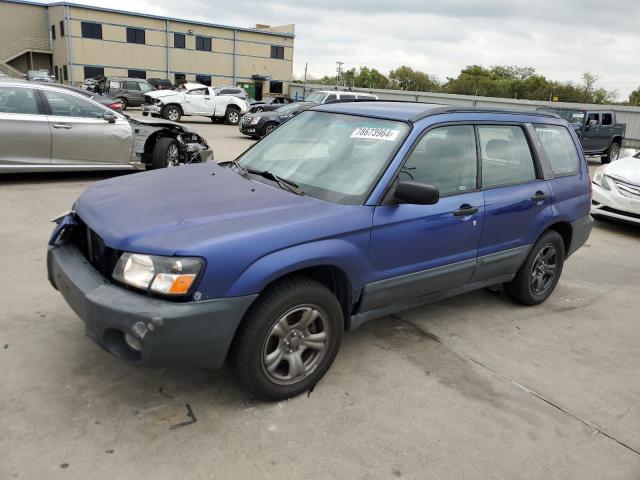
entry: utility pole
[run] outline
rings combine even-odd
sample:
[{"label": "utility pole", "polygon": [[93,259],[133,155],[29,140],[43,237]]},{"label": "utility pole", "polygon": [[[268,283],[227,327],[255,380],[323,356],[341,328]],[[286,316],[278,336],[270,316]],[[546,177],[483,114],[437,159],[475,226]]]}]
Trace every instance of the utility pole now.
[{"label": "utility pole", "polygon": [[306,62],[305,65],[304,75],[303,84],[303,99],[306,99],[306,92],[307,76],[308,62]]},{"label": "utility pole", "polygon": [[337,87],[344,87],[344,83],[342,67],[344,64],[344,62],[338,61],[336,63],[337,67],[337,71],[336,84]]}]

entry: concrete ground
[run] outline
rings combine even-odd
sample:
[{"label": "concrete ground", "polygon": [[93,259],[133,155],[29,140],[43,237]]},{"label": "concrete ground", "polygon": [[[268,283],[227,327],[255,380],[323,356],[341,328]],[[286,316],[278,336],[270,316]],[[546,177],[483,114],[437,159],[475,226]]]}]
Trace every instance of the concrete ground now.
[{"label": "concrete ground", "polygon": [[[0,476],[4,479],[360,479],[640,479],[640,325],[636,302],[640,293],[640,228],[598,221],[587,244],[568,261],[557,290],[544,305],[533,308],[518,307],[500,294],[480,291],[376,320],[345,336],[339,356],[328,374],[309,395],[274,404],[259,402],[240,389],[228,371],[153,369],[130,367],[97,347],[85,336],[80,321],[46,279],[45,250],[53,216],[68,208],[88,184],[114,174],[19,175],[0,179]],[[218,159],[229,159],[253,143],[232,127],[197,121],[191,124],[211,141]]]}]

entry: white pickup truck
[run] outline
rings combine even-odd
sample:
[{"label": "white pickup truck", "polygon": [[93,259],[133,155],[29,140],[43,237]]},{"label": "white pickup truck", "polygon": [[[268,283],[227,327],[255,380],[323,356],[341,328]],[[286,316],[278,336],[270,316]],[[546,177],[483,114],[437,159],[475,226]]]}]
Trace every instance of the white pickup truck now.
[{"label": "white pickup truck", "polygon": [[215,89],[198,83],[186,83],[174,90],[158,90],[145,94],[142,109],[143,116],[161,117],[176,122],[183,116],[203,116],[210,117],[212,121],[223,119],[228,123],[234,125],[238,124],[242,115],[248,111],[249,105],[245,100],[231,95],[222,95],[216,94]]}]

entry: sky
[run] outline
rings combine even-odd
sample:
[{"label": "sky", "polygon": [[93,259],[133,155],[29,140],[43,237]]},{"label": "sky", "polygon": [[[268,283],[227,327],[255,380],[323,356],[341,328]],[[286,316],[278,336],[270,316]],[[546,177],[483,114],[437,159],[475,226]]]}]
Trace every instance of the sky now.
[{"label": "sky", "polygon": [[518,0],[320,0],[312,2],[305,0],[190,0],[186,1],[166,0],[71,0],[72,2],[243,27],[254,27],[256,23],[275,25],[295,23],[294,75],[301,78],[307,61],[309,76],[316,77],[335,74],[336,61],[343,61],[345,69],[362,66],[373,67],[385,74],[402,64],[432,74],[442,80],[457,75],[462,68],[472,64],[533,66],[538,72],[553,80],[578,82],[583,72],[589,71],[599,76],[599,85],[619,93],[618,100],[626,100],[630,92],[640,86],[640,0]]}]

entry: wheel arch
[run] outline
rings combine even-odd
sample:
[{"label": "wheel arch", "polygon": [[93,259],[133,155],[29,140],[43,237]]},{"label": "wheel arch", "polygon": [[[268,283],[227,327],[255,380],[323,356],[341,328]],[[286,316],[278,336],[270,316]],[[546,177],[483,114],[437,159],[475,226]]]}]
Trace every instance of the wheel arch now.
[{"label": "wheel arch", "polygon": [[176,107],[180,110],[182,116],[183,114],[184,116],[184,111],[182,107],[179,103],[172,102],[170,103],[165,104],[162,109],[162,114],[164,114],[164,110],[169,107],[171,106]]},{"label": "wheel arch", "polygon": [[573,237],[573,230],[569,221],[560,221],[550,225],[540,234],[539,238],[543,235],[548,231],[555,231],[562,237],[565,250],[565,258],[567,257],[570,251],[572,241]]}]

